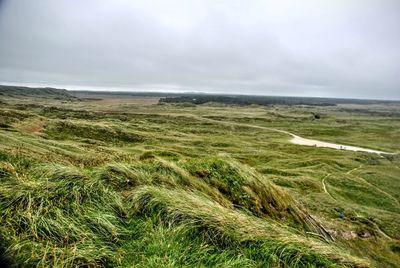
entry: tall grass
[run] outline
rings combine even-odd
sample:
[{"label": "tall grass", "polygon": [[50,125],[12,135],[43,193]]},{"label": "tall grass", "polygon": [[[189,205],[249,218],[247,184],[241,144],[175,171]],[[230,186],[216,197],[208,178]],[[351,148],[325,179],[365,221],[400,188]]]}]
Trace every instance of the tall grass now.
[{"label": "tall grass", "polygon": [[[320,109],[305,107],[236,107],[208,106],[182,107],[172,106],[100,105],[86,106],[86,101],[63,104],[57,102],[18,106],[18,100],[7,100],[7,108],[0,107],[0,122],[8,126],[0,129],[0,254],[17,267],[252,267],[337,267],[398,266],[398,210],[396,206],[399,157],[375,157],[365,154],[291,145],[282,134],[246,126],[250,124],[290,130],[296,133],[329,139],[328,132],[344,134],[341,139],[354,139],[355,145],[364,142],[362,124],[369,122],[379,131],[389,130],[389,135],[383,137],[383,147],[372,143],[378,149],[397,149],[395,120],[348,116],[333,110],[315,122],[309,112]],[[339,130],[349,118],[358,122],[357,128]],[[42,119],[45,124],[34,131],[24,128]],[[323,189],[321,180],[328,174],[328,195]],[[375,137],[370,130],[374,127],[366,127],[369,141]],[[345,210],[344,219],[339,219],[338,210]],[[361,237],[368,232],[372,237]],[[345,236],[356,233],[349,239]]]},{"label": "tall grass", "polygon": [[[265,251],[260,258],[255,252],[249,254],[259,261],[262,257],[266,263],[299,266],[311,263],[316,266],[330,266],[336,263],[346,265],[362,266],[363,262],[340,252],[337,248],[314,236],[304,238],[302,231],[284,224],[291,215],[296,215],[296,219],[303,219],[305,212],[295,206],[285,194],[269,184],[262,184],[256,188],[259,181],[252,183],[246,182],[246,186],[258,201],[275,206],[283,211],[292,206],[293,210],[285,216],[268,213],[261,215],[245,207],[236,207],[232,203],[237,198],[189,174],[195,170],[192,163],[182,165],[191,167],[189,171],[163,159],[157,158],[148,163],[138,162],[129,164],[111,164],[99,170],[81,170],[72,166],[48,165],[37,165],[28,169],[19,171],[14,169],[11,164],[3,162],[0,189],[1,226],[0,231],[9,255],[14,262],[22,266],[52,266],[56,267],[85,266],[91,267],[120,265],[126,253],[121,248],[126,243],[130,243],[130,222],[136,218],[155,219],[161,226],[170,225],[179,227],[184,234],[201,237],[200,243],[221,245],[226,248],[244,247],[249,248],[262,247]],[[239,173],[235,167],[222,160],[213,159],[214,163],[218,163],[219,179],[226,179],[227,167],[230,175],[234,173],[238,181],[250,180],[250,174]],[[211,164],[205,160],[200,166]]]},{"label": "tall grass", "polygon": [[6,178],[0,185],[0,202],[1,234],[8,249],[7,251],[13,261],[23,266],[47,266],[66,267],[83,265],[94,267],[107,264],[118,263],[118,256],[114,250],[124,233],[119,216],[122,211],[120,197],[102,185],[100,181],[84,175],[73,167],[47,166],[38,168],[29,173],[15,174]]}]

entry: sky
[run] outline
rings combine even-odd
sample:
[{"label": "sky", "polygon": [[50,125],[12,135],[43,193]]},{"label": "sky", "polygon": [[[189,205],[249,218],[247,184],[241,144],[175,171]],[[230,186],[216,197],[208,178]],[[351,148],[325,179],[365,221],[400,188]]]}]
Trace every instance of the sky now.
[{"label": "sky", "polygon": [[39,86],[53,86],[71,89],[195,92],[271,95],[389,99],[400,99],[400,1],[396,0],[239,0],[78,0],[0,0],[0,84]]}]

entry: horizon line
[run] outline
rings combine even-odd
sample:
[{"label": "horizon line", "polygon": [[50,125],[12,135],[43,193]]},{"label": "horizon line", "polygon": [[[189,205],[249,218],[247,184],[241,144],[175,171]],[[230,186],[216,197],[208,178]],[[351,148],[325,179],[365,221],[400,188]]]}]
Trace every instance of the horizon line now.
[{"label": "horizon line", "polygon": [[0,86],[13,86],[17,87],[38,88],[48,88],[61,89],[73,92],[86,92],[109,93],[149,93],[172,94],[196,94],[215,95],[238,96],[248,96],[271,97],[282,97],[305,98],[348,99],[362,100],[381,101],[392,101],[399,102],[400,99],[369,98],[367,97],[344,97],[324,96],[308,95],[309,96],[302,95],[289,95],[285,94],[281,95],[258,93],[231,93],[200,90],[190,90],[192,91],[173,89],[135,89],[122,87],[118,87],[88,86],[51,84],[35,83],[30,83],[8,82],[0,81]]}]

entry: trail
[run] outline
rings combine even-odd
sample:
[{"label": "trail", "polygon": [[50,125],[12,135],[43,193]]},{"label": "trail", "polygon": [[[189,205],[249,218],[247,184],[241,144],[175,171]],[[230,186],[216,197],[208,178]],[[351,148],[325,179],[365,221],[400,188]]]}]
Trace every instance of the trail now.
[{"label": "trail", "polygon": [[327,190],[325,182],[325,180],[331,175],[330,174],[326,175],[322,180],[322,182],[323,188],[325,193],[329,195],[331,198],[335,199]]},{"label": "trail", "polygon": [[[340,144],[332,143],[311,139],[304,138],[297,135],[288,131],[283,130],[275,128],[266,127],[248,124],[226,121],[222,121],[204,117],[195,115],[185,115],[188,117],[193,118],[199,120],[211,122],[221,124],[235,126],[239,126],[272,131],[281,133],[286,134],[292,137],[290,141],[291,143],[299,145],[303,145],[317,147],[322,147],[335,149],[340,150],[356,151],[381,154],[395,155],[399,153],[394,153],[377,150],[370,149],[354,146]],[[170,114],[160,113],[159,115],[172,115]]]},{"label": "trail", "polygon": [[[370,183],[362,177],[361,177],[358,175],[352,175],[362,181],[369,186],[375,189],[393,201],[398,205],[400,205],[399,201],[394,197],[390,194],[384,191],[378,187]],[[328,192],[325,181],[331,174],[329,174],[322,178],[322,184],[324,192],[330,196],[334,199],[336,199]],[[365,165],[361,164],[359,166],[346,172],[345,175],[349,175],[364,166]]]},{"label": "trail", "polygon": [[371,223],[380,234],[384,237],[389,240],[393,240],[393,238],[388,235],[380,228],[378,224],[365,217],[359,215],[355,215],[358,217],[356,218],[361,218],[366,220]]},{"label": "trail", "polygon": [[400,202],[393,196],[387,192],[386,192],[378,187],[372,184],[362,177],[361,176],[353,175],[355,177],[361,180],[366,184],[373,188],[377,189],[376,190],[384,195],[390,199],[395,203],[400,206]]},{"label": "trail", "polygon": [[[231,122],[225,122],[217,120],[201,117],[196,117],[196,118],[211,122],[229,125],[233,125],[267,130],[272,131],[283,133],[292,136],[291,142],[294,144],[304,145],[318,147],[324,147],[342,150],[361,151],[370,153],[383,154],[387,154],[394,155],[399,153],[392,153],[364,148],[339,144],[330,143],[321,141],[303,138],[299,136],[287,131],[274,128],[239,123]],[[377,187],[368,182],[362,177],[355,176],[361,179],[367,184],[375,188],[380,192],[384,194],[398,204],[399,204],[399,201],[391,195]],[[331,174],[327,174],[322,180],[322,184],[324,192],[330,196],[331,198],[336,199],[328,192],[325,181]],[[375,222],[371,222],[375,227],[381,235],[390,240],[393,239],[385,233]],[[360,164],[359,166],[346,172],[347,176],[354,172],[363,167],[363,164]]]},{"label": "trail", "polygon": [[[374,188],[378,191],[383,194],[387,197],[392,200],[398,205],[400,205],[399,201],[393,196],[387,192],[383,190],[369,182],[365,179],[359,175],[353,175],[355,177],[361,180],[366,184],[373,188]],[[361,164],[359,166],[346,172],[345,174],[347,175],[351,175],[351,173],[352,173],[360,169],[365,165]]]},{"label": "trail", "polygon": [[345,173],[348,175],[363,167],[365,165],[361,164],[359,166],[355,168],[350,170],[347,172]]},{"label": "trail", "polygon": [[291,143],[301,145],[330,148],[334,149],[343,150],[354,151],[358,151],[379,154],[389,154],[393,155],[397,153],[391,153],[383,151],[375,150],[359,147],[332,143],[326,142],[310,139],[304,138],[287,131],[279,129],[260,126],[248,124],[232,122],[226,122],[212,119],[208,118],[200,117],[195,116],[196,118],[211,122],[228,125],[240,126],[245,127],[260,129],[272,131],[286,134],[292,136]]},{"label": "trail", "polygon": [[338,144],[326,142],[310,139],[303,138],[294,134],[290,133],[292,136],[291,142],[294,144],[311,146],[331,148],[340,150],[357,151],[380,154],[393,154],[387,152],[376,150],[353,146]]}]

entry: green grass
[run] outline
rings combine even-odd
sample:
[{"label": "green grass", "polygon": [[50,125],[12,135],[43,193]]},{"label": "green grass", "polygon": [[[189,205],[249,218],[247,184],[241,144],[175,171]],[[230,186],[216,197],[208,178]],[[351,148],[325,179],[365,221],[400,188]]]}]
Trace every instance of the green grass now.
[{"label": "green grass", "polygon": [[[64,101],[52,99],[17,98],[7,97],[0,109],[0,122],[8,127],[0,127],[0,249],[13,265],[25,267],[69,267],[73,266],[102,267],[316,267],[397,267],[400,263],[400,219],[399,200],[400,156],[381,156],[370,154],[294,145],[288,142],[289,135],[253,127],[262,126],[287,130],[306,137],[390,151],[399,151],[400,129],[399,107],[392,105],[352,107],[258,106],[197,105],[155,105],[135,99],[98,101]],[[339,219],[339,211],[344,211],[344,219]],[[322,115],[317,120],[313,114]]]}]

